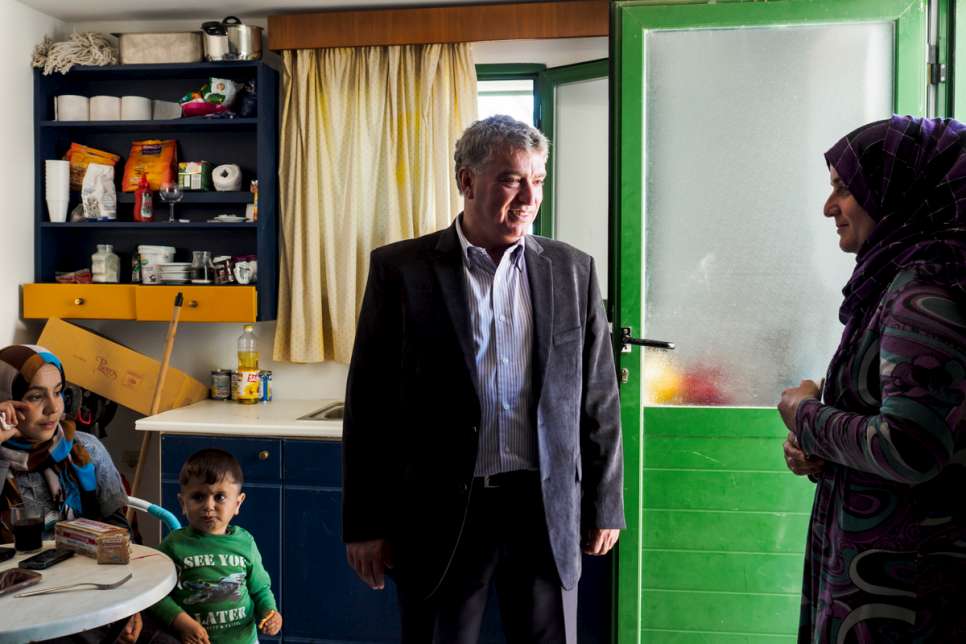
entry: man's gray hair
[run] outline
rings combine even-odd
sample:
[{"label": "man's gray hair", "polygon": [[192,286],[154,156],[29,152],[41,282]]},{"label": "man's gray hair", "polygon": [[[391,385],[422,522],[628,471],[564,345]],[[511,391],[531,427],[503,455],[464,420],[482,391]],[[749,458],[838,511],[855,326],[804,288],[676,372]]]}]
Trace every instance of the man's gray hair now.
[{"label": "man's gray hair", "polygon": [[522,150],[536,152],[546,156],[549,150],[549,141],[543,133],[531,126],[506,115],[496,115],[475,122],[465,130],[456,144],[454,156],[456,181],[461,194],[462,190],[459,180],[459,173],[462,168],[468,168],[475,172],[480,170],[490,159],[495,150]]}]

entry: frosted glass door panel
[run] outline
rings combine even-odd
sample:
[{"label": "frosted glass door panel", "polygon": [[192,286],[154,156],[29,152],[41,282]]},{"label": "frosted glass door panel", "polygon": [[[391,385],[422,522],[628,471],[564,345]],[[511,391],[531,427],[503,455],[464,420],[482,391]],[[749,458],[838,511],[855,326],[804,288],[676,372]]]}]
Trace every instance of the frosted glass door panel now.
[{"label": "frosted glass door panel", "polygon": [[607,297],[608,255],[608,78],[600,78],[563,84],[557,87],[554,109],[555,118],[554,147],[554,174],[555,238],[566,242],[592,255],[595,260],[601,291]]},{"label": "frosted glass door panel", "polygon": [[864,122],[889,117],[892,105],[894,30],[892,22],[824,26],[654,31],[646,35],[645,82],[645,336],[677,342],[677,350],[666,354],[650,351],[645,358],[645,400],[651,404],[774,405],[782,388],[805,378],[822,378],[842,330],[836,316],[842,289],[854,265],[854,256],[840,252],[833,222],[821,214],[830,183],[822,153],[839,138]]}]

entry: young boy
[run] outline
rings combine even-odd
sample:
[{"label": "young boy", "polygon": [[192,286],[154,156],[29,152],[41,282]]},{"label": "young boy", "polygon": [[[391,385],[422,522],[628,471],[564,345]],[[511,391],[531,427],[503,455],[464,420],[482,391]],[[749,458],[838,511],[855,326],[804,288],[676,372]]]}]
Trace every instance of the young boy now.
[{"label": "young boy", "polygon": [[277,611],[268,573],[264,569],[258,549],[250,533],[229,523],[238,514],[246,495],[241,491],[243,476],[239,462],[230,454],[220,449],[204,449],[192,455],[184,464],[178,476],[182,491],[177,496],[190,526],[171,532],[158,547],[174,561],[178,574],[178,582],[170,595],[150,609],[153,615],[185,644],[228,643],[248,644],[257,641],[256,628],[266,635],[275,636],[282,628],[282,617]]}]

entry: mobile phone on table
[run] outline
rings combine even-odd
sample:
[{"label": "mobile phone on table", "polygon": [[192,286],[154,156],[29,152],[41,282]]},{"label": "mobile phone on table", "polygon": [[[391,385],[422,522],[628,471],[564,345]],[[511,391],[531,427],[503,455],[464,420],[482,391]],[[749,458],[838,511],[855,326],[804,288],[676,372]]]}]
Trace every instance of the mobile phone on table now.
[{"label": "mobile phone on table", "polygon": [[0,562],[9,560],[15,556],[16,552],[14,548],[8,547],[0,547]]},{"label": "mobile phone on table", "polygon": [[50,549],[22,560],[18,564],[20,568],[32,570],[44,570],[73,556],[75,552],[65,549]]}]

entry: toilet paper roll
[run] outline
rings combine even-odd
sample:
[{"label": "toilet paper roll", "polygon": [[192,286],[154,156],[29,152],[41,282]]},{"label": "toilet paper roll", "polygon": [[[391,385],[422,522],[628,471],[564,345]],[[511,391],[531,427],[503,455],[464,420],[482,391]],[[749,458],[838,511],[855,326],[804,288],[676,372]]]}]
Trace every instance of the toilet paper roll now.
[{"label": "toilet paper roll", "polygon": [[212,172],[212,181],[215,187],[216,191],[239,191],[241,188],[241,171],[238,165],[234,164],[224,164],[214,168]]},{"label": "toilet paper roll", "polygon": [[120,117],[121,120],[151,120],[152,109],[150,99],[139,96],[125,96],[121,98]]},{"label": "toilet paper roll", "polygon": [[120,120],[121,108],[121,102],[119,97],[113,96],[95,96],[90,98],[90,121],[113,121]]},{"label": "toilet paper roll", "polygon": [[55,98],[55,120],[60,121],[89,121],[89,101],[87,97],[76,95],[60,95]]},{"label": "toilet paper roll", "polygon": [[181,107],[179,103],[169,101],[157,100],[152,100],[152,118],[155,120],[162,120],[177,119],[181,117]]}]

